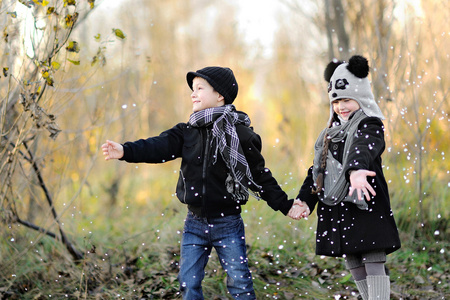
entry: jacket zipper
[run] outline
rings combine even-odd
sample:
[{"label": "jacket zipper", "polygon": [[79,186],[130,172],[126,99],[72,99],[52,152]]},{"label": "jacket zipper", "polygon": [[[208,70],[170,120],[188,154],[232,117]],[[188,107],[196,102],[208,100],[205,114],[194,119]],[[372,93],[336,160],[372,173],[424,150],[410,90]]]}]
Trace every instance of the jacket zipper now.
[{"label": "jacket zipper", "polygon": [[209,148],[210,136],[210,132],[207,128],[206,131],[206,143],[204,149],[205,149],[204,154],[203,164],[202,175],[202,209],[205,214],[206,214],[206,184],[207,170],[208,162]]}]

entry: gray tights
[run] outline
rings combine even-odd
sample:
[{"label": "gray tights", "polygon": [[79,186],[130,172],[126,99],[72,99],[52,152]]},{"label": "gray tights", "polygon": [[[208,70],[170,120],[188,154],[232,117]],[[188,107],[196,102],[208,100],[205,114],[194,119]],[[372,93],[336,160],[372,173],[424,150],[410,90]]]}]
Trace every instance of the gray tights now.
[{"label": "gray tights", "polygon": [[384,264],[384,262],[380,262],[378,263],[365,263],[364,266],[354,268],[350,269],[350,271],[355,281],[365,280],[367,276],[379,276],[386,275]]}]

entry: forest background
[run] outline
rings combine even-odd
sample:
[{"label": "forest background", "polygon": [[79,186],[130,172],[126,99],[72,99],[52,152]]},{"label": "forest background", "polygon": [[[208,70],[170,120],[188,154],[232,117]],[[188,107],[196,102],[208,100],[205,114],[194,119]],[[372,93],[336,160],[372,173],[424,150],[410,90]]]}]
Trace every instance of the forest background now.
[{"label": "forest background", "polygon": [[[392,280],[392,299],[444,299],[450,295],[449,254],[449,112],[450,48],[448,22],[450,15],[448,0],[334,0],[306,1],[296,0],[250,1],[188,0],[184,1],[4,0],[0,2],[1,52],[0,101],[0,299],[179,299],[177,277],[181,234],[186,210],[174,194],[180,160],[157,165],[142,165],[103,161],[99,146],[107,139],[123,142],[156,135],[178,123],[187,121],[191,111],[190,91],[185,80],[186,72],[212,64],[233,68],[239,83],[237,109],[247,112],[257,133],[262,137],[266,163],[290,197],[295,197],[311,162],[314,140],[329,118],[329,106],[322,70],[332,58],[347,59],[354,54],[366,55],[371,66],[370,76],[375,96],[385,116],[387,148],[383,156],[385,172],[390,188],[392,206],[400,231],[403,248],[389,256],[387,265]],[[293,221],[272,210],[262,201],[251,199],[244,209],[249,258],[258,298],[264,299],[357,299],[356,287],[340,259],[314,256],[315,213],[307,220]],[[205,297],[209,299],[227,299],[226,276],[213,252],[204,282]],[[256,15],[263,11],[273,11],[274,19],[261,17],[257,23],[242,22],[242,15]],[[251,26],[257,26],[258,40],[249,31]]]}]

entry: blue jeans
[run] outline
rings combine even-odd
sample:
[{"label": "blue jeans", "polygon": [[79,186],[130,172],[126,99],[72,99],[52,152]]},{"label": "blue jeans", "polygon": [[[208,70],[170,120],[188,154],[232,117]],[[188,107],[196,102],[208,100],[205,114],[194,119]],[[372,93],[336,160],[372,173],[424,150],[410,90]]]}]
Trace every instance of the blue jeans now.
[{"label": "blue jeans", "polygon": [[215,248],[221,264],[227,275],[227,288],[231,295],[236,299],[256,299],[246,253],[245,234],[243,221],[240,215],[233,215],[217,218],[202,218],[198,217],[189,211],[186,218],[183,232],[181,248],[181,258],[180,271],[178,278],[183,299],[204,299],[201,285],[205,274],[204,270],[208,261],[212,248]]}]

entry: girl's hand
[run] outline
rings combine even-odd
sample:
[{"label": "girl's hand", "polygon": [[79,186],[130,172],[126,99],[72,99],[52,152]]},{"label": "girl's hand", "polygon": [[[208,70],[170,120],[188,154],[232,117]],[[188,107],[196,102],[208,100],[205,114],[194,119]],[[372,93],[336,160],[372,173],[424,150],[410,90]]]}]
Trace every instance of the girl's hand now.
[{"label": "girl's hand", "polygon": [[304,202],[298,199],[295,199],[293,204],[290,210],[287,215],[293,219],[297,220],[308,217],[310,213],[310,210],[307,204]]},{"label": "girl's hand", "polygon": [[101,147],[106,160],[115,159],[119,159],[123,157],[124,153],[123,147],[121,144],[111,141],[107,140]]},{"label": "girl's hand", "polygon": [[370,177],[376,176],[376,173],[372,171],[362,169],[358,169],[360,170],[351,171],[350,176],[350,183],[349,196],[351,196],[356,189],[358,200],[363,200],[362,197],[363,195],[369,202],[371,193],[374,197],[376,194],[376,192],[367,180],[367,176],[372,176]]}]

